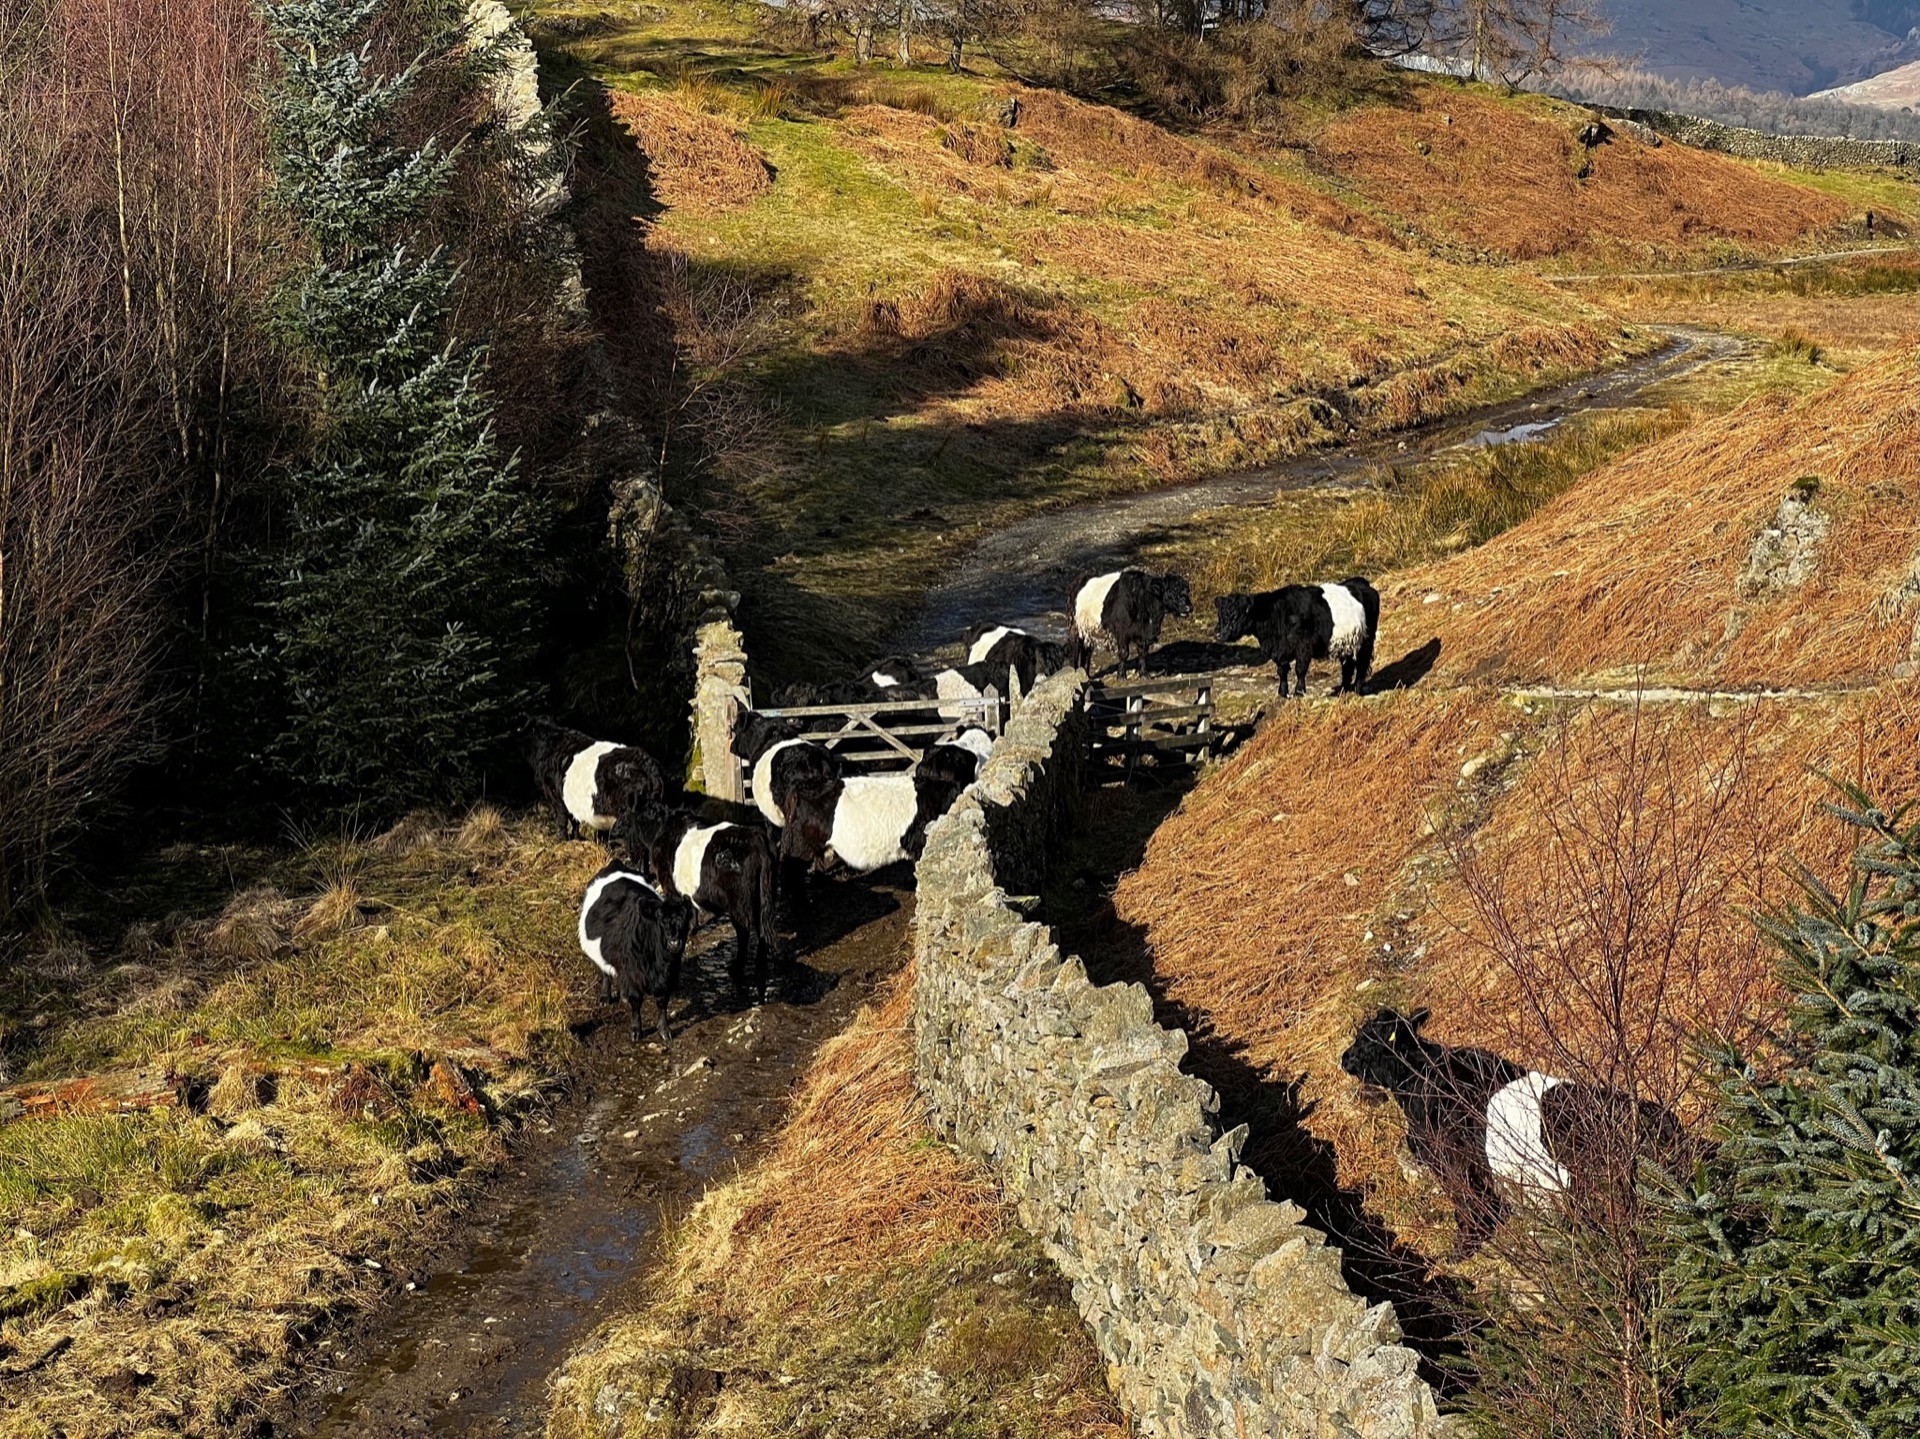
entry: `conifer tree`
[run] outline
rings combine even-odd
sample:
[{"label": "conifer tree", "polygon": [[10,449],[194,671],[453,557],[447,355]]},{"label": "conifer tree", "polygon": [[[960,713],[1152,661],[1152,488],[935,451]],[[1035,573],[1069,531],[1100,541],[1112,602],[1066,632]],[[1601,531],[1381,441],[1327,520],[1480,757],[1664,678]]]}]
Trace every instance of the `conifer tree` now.
[{"label": "conifer tree", "polygon": [[421,78],[424,55],[400,73],[379,73],[362,38],[383,0],[272,0],[263,9],[283,67],[273,98],[276,194],[310,247],[312,262],[284,298],[285,331],[313,375],[320,396],[317,430],[303,458],[286,473],[274,547],[262,558],[266,636],[252,648],[250,671],[281,708],[265,757],[273,771],[322,799],[392,808],[422,800],[463,797],[477,785],[482,759],[527,704],[543,514],[512,457],[499,454],[479,373],[484,351],[448,339],[455,272],[444,256],[422,240],[432,204],[445,191],[456,157],[441,143],[406,146],[397,136],[402,110]]},{"label": "conifer tree", "polygon": [[1920,1433],[1920,805],[1885,814],[1858,790],[1849,790],[1850,808],[1834,811],[1871,834],[1854,860],[1849,888],[1838,896],[1802,873],[1803,905],[1766,922],[1792,994],[1787,1062],[1776,1079],[1760,1078],[1753,1065],[1725,1056],[1723,1142],[1678,1199],[1669,1320],[1683,1391],[1698,1433],[1807,1439],[1904,1439]]}]

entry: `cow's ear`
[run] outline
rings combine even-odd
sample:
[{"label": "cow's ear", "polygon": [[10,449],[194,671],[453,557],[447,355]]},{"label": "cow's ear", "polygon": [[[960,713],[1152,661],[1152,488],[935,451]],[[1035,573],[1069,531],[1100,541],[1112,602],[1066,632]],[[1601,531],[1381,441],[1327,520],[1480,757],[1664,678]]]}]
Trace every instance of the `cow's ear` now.
[{"label": "cow's ear", "polygon": [[1408,1017],[1408,1023],[1410,1028],[1417,1030],[1423,1027],[1430,1017],[1430,1009],[1423,1006],[1414,1010]]}]

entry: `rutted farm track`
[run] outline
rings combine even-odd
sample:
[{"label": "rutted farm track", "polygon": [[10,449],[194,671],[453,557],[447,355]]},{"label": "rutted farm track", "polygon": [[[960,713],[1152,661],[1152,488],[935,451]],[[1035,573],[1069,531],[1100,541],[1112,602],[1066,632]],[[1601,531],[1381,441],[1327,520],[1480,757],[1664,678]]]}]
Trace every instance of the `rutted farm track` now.
[{"label": "rutted farm track", "polygon": [[[911,879],[903,874],[895,885],[828,884],[793,946],[804,962],[800,984],[762,1008],[735,1012],[725,1007],[725,942],[709,928],[691,970],[701,1016],[681,1026],[670,1051],[628,1046],[624,1020],[606,1009],[588,1044],[587,1079],[516,1154],[510,1178],[469,1217],[467,1245],[406,1276],[389,1309],[331,1348],[289,1397],[281,1432],[326,1436],[533,1436],[545,1428],[548,1380],[595,1325],[637,1297],[665,1217],[688,1210],[710,1183],[749,1159],[782,1118],[790,1092],[819,1045],[844,1026],[878,979],[905,962]],[[974,622],[988,619],[1060,628],[1059,604],[1075,572],[1125,563],[1156,530],[1200,511],[1269,502],[1277,493],[1349,488],[1370,464],[1418,459],[1462,443],[1523,439],[1582,411],[1632,404],[1648,388],[1739,352],[1746,342],[1709,331],[1673,328],[1663,349],[1611,372],[1417,432],[1325,453],[1289,465],[1039,514],[984,540],[929,597],[904,639],[922,653],[953,642]],[[1271,674],[1237,665],[1222,672],[1225,684],[1257,690]]]}]

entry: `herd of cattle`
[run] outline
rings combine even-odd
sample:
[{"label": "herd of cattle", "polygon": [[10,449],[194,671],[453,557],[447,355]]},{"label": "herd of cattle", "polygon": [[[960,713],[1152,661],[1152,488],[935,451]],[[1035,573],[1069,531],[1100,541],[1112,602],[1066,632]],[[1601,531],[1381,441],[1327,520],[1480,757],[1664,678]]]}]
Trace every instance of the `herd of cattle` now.
[{"label": "herd of cattle", "polygon": [[[782,892],[804,897],[806,875],[837,869],[863,874],[921,855],[927,828],[973,780],[991,737],[969,728],[929,748],[906,773],[847,773],[839,755],[795,721],[749,712],[736,726],[733,751],[750,771],[753,810],[706,801],[696,809],[642,749],[610,743],[541,719],[528,734],[528,751],[540,788],[569,836],[582,825],[610,838],[620,854],[589,881],[579,909],[578,943],[602,977],[602,997],[629,1005],[633,1039],[641,1038],[644,1002],[653,998],[661,1041],[670,1039],[666,1006],[678,989],[686,944],[697,916],[727,917],[736,936],[729,977],[744,1001],[749,967],[760,1000],[780,946],[776,910]],[[1341,1066],[1373,1091],[1391,1093],[1405,1114],[1411,1151],[1446,1187],[1459,1215],[1459,1253],[1470,1253],[1493,1231],[1511,1192],[1557,1196],[1575,1210],[1597,1191],[1622,1150],[1675,1152],[1683,1132],[1668,1112],[1604,1086],[1562,1081],[1482,1050],[1446,1046],[1419,1035],[1428,1013],[1382,1010],[1362,1025]],[[852,682],[791,686],[779,698],[789,708],[925,699],[928,715],[957,720],[969,708],[953,703],[1032,684],[1063,665],[1086,667],[1099,643],[1112,647],[1121,675],[1131,663],[1141,672],[1167,618],[1191,615],[1190,589],[1183,578],[1128,569],[1085,580],[1072,595],[1070,636],[1064,646],[1010,625],[981,626],[968,636],[966,661],[929,671],[899,656],[877,663]],[[1251,636],[1278,672],[1280,694],[1303,693],[1311,660],[1333,658],[1341,665],[1340,691],[1358,690],[1371,674],[1380,597],[1365,579],[1218,598],[1216,638],[1224,644]]]}]

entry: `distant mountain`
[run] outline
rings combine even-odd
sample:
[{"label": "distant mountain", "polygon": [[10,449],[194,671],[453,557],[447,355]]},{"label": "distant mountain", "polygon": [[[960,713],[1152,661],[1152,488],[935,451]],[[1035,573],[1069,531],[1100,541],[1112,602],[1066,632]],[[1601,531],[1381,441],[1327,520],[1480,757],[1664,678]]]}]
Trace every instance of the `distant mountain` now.
[{"label": "distant mountain", "polygon": [[1914,61],[1858,82],[1819,93],[1809,98],[1837,100],[1847,104],[1868,105],[1890,109],[1920,109],[1920,61]]},{"label": "distant mountain", "polygon": [[1613,54],[1647,71],[1675,80],[1715,80],[1756,90],[1802,95],[1868,78],[1920,56],[1920,46],[1910,36],[1920,21],[1920,0],[1600,0],[1600,7],[1612,26],[1611,33],[1590,39],[1581,47],[1590,54]]}]

